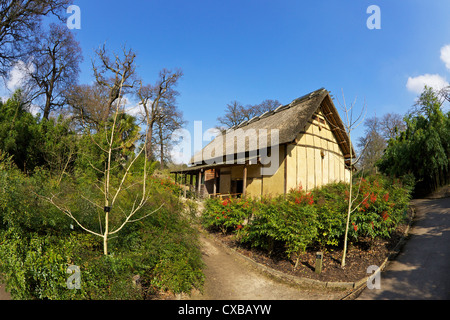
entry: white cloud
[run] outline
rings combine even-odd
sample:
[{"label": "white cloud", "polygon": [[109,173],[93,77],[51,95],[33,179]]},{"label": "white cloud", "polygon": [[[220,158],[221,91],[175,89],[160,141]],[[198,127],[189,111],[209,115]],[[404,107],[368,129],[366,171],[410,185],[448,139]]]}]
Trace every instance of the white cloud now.
[{"label": "white cloud", "polygon": [[144,112],[139,104],[133,104],[135,105],[129,104],[125,106],[125,112],[129,115],[136,117],[143,116],[144,114]]},{"label": "white cloud", "polygon": [[34,116],[37,116],[37,114],[42,114],[42,110],[41,109],[38,105],[32,104],[31,104],[28,111]]},{"label": "white cloud", "polygon": [[25,82],[28,78],[27,72],[34,72],[35,68],[34,67],[31,63],[26,64],[22,61],[18,61],[10,71],[9,74],[8,81],[7,79],[6,85],[7,89],[13,92],[21,87]]},{"label": "white cloud", "polygon": [[445,78],[437,74],[425,74],[415,77],[409,77],[406,86],[409,91],[419,94],[422,93],[425,86],[431,87],[436,90],[439,90],[450,85]]},{"label": "white cloud", "polygon": [[441,48],[441,53],[440,57],[443,62],[445,63],[446,67],[446,68],[450,70],[450,44]]}]

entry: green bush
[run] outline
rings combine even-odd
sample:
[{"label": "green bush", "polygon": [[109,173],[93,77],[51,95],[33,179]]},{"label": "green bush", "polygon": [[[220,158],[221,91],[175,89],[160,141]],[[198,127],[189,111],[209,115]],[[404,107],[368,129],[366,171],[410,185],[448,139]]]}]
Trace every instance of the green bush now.
[{"label": "green bush", "polygon": [[[152,196],[141,215],[154,211],[164,201],[164,207],[147,218],[128,225],[109,242],[110,254],[104,257],[102,250],[102,239],[87,233],[81,229],[69,218],[53,206],[42,200],[37,194],[45,195],[52,191],[59,190],[58,196],[70,207],[82,223],[94,230],[99,229],[97,208],[78,195],[82,194],[92,199],[99,197],[99,191],[86,181],[65,179],[57,189],[52,179],[46,172],[37,170],[33,176],[27,177],[16,169],[0,164],[0,225],[0,273],[4,275],[7,287],[15,299],[143,299],[161,291],[180,292],[188,292],[194,288],[201,288],[203,281],[203,268],[197,233],[182,214],[183,208],[176,195],[177,187],[166,180],[150,178],[148,186]],[[66,282],[69,276],[66,272],[69,265],[79,266],[81,273],[81,290],[68,290]],[[133,204],[137,190],[134,186],[127,189],[120,201],[121,208],[127,211]],[[131,279],[136,275],[140,276],[141,288],[134,286]],[[116,223],[120,217],[113,217],[111,223]]]},{"label": "green bush", "polygon": [[286,254],[290,257],[295,253],[305,251],[308,246],[312,244],[317,235],[317,216],[315,207],[311,204],[303,205],[299,203],[293,203],[289,201],[285,201],[283,197],[262,201],[255,212],[250,225],[245,229],[245,234],[242,238],[242,242],[249,242],[253,246],[272,250],[274,241],[278,241],[284,244]]}]

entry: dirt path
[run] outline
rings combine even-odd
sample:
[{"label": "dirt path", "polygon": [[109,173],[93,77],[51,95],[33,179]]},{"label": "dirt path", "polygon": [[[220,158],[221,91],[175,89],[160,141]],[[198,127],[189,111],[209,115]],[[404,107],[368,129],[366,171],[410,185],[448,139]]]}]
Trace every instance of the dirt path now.
[{"label": "dirt path", "polygon": [[231,252],[231,250],[218,243],[209,235],[201,235],[203,259],[206,265],[205,274],[206,278],[203,294],[196,293],[185,300],[323,300],[338,299],[343,295],[343,291],[326,291],[318,289],[304,288],[280,282],[279,280],[274,280],[263,274],[247,261]]},{"label": "dirt path", "polygon": [[5,288],[5,284],[4,284],[0,282],[0,301],[3,300],[11,300],[11,297],[9,293],[7,292],[6,292]]},{"label": "dirt path", "polygon": [[385,271],[381,273],[381,290],[373,290],[365,289],[358,299],[365,300],[404,299],[408,300],[437,299],[450,299],[450,278],[447,273],[450,268],[450,198],[443,199],[421,199],[413,200],[412,204],[416,207],[416,216],[415,221],[410,231],[411,236],[405,245],[402,251],[394,261],[390,262]]}]

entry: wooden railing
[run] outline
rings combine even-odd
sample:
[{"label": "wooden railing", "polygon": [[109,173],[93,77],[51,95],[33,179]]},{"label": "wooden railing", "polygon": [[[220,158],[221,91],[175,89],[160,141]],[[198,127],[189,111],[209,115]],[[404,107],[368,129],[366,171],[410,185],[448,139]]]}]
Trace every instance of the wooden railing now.
[{"label": "wooden railing", "polygon": [[217,194],[212,194],[206,195],[210,198],[215,198],[226,199],[231,197],[238,198],[242,197],[243,193],[238,193],[228,194],[230,193],[225,194],[215,193]]}]

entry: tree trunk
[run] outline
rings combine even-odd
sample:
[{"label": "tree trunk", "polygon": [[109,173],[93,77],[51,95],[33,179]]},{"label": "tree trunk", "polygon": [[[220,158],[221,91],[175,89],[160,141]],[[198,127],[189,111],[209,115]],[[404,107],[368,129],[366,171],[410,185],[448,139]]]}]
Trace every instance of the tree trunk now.
[{"label": "tree trunk", "polygon": [[46,95],[46,101],[43,112],[43,119],[49,120],[50,111],[51,105],[51,93]]},{"label": "tree trunk", "polygon": [[160,147],[160,169],[163,170],[164,168],[164,144],[165,143],[161,142]]},{"label": "tree trunk", "polygon": [[[353,204],[352,198],[353,176],[353,160],[351,136],[350,130],[349,129],[348,136],[349,140],[350,158],[350,162],[349,189],[349,193],[348,206],[347,217],[345,233],[344,242],[343,254],[341,264],[341,268],[345,267],[346,263],[347,241],[348,243],[348,233],[350,221],[350,218],[352,210],[352,202]],[[344,166],[345,164],[345,158],[344,160]]]},{"label": "tree trunk", "polygon": [[104,254],[105,256],[108,255],[108,241],[109,223],[109,213],[107,212],[105,212],[105,232],[103,238],[103,244]]},{"label": "tree trunk", "polygon": [[153,122],[152,120],[148,126],[147,135],[147,160],[152,160],[153,155],[152,150],[152,145],[153,127]]},{"label": "tree trunk", "polygon": [[350,174],[350,180],[349,197],[349,201],[347,214],[346,227],[344,240],[343,257],[342,255],[341,267],[345,267],[346,261],[347,244],[348,240],[348,233],[350,220],[352,204],[352,171]]}]

